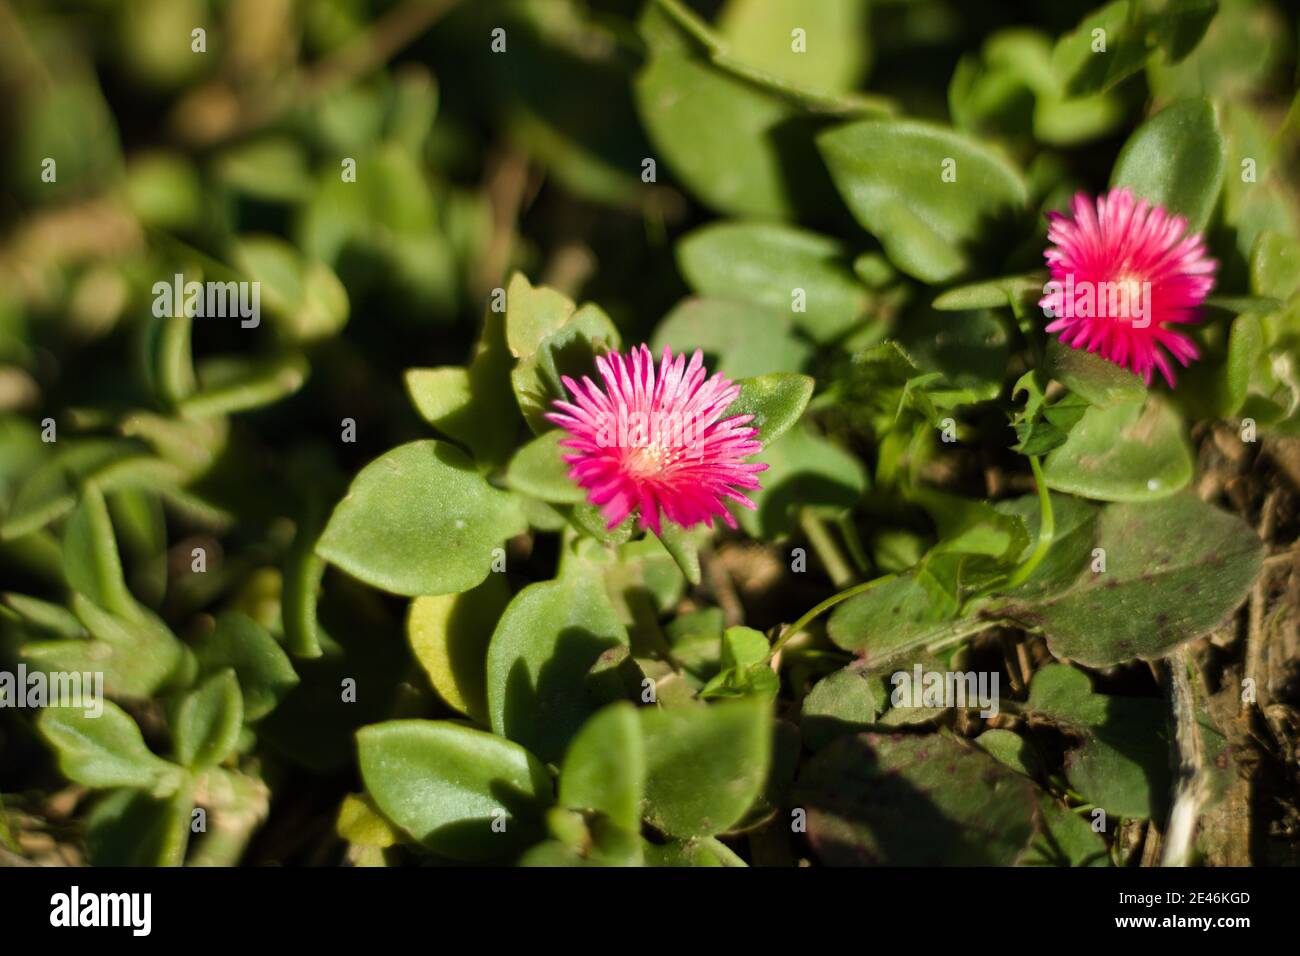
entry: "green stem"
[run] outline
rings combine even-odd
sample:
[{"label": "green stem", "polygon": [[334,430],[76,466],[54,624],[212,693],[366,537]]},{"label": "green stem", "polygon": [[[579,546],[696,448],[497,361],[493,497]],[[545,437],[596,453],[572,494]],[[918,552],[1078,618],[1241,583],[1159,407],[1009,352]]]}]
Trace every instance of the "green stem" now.
[{"label": "green stem", "polygon": [[963,606],[963,612],[975,601],[994,593],[1011,590],[1022,584],[1029,578],[1049,552],[1055,536],[1055,524],[1049,489],[1045,481],[1039,457],[1029,456],[1030,465],[1035,478],[1040,508],[1040,528],[1038,538],[1033,551],[1026,560],[1019,565],[1007,580],[986,587],[967,599]]},{"label": "green stem", "polygon": [[859,575],[865,575],[871,566],[871,562],[866,552],[851,513],[846,512],[839,517],[836,523],[843,537],[851,560],[856,567]]},{"label": "green stem", "polygon": [[819,603],[803,615],[785,630],[768,652],[765,661],[769,663],[788,641],[795,635],[799,633],[809,624],[827,610],[848,599],[894,579],[896,575],[891,573],[848,588]]},{"label": "green stem", "polygon": [[1006,584],[1007,589],[1017,587],[1029,578],[1049,552],[1055,536],[1054,513],[1050,497],[1050,491],[1046,483],[1038,456],[1029,456],[1030,463],[1037,487],[1040,509],[1040,528],[1037,542],[1034,550],[1029,557],[1013,574]]},{"label": "green stem", "polygon": [[843,588],[856,578],[853,569],[844,557],[825,523],[810,508],[803,508],[800,515],[800,525],[835,587]]}]

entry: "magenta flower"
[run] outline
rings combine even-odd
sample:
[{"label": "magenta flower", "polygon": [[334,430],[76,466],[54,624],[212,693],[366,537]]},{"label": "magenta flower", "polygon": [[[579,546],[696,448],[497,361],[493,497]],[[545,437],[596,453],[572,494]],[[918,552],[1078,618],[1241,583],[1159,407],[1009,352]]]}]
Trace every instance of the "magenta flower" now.
[{"label": "magenta flower", "polygon": [[574,402],[556,400],[557,411],[545,416],[570,434],[560,444],[575,451],[563,457],[571,466],[569,476],[586,490],[590,503],[599,506],[611,529],[637,509],[642,527],[659,533],[661,516],[686,529],[702,522],[711,528],[715,515],[734,528],[737,523],[724,504],[729,498],[753,510],[755,504],[738,489],[759,489],[755,474],[768,467],[742,460],[762,450],[750,414],[721,418],[739,394],[739,387],[718,373],[707,379],[701,351],[696,351],[687,365],[685,355],[674,357],[666,347],[657,375],[651,351],[642,344],[626,355],[615,353],[597,358],[596,364],[605,385],[603,390],[584,375],[581,385],[565,375],[562,380]]},{"label": "magenta flower", "polygon": [[1150,385],[1156,367],[1172,387],[1176,380],[1170,354],[1184,366],[1199,355],[1194,343],[1174,327],[1198,320],[1197,310],[1214,285],[1215,261],[1207,257],[1202,235],[1187,232],[1187,221],[1120,188],[1092,200],[1086,193],[1076,193],[1072,203],[1073,219],[1057,212],[1048,213],[1050,247],[1044,253],[1052,275],[1038,304],[1052,321],[1045,330],[1057,334],[1064,344],[1096,353],[1115,364],[1128,367]]}]

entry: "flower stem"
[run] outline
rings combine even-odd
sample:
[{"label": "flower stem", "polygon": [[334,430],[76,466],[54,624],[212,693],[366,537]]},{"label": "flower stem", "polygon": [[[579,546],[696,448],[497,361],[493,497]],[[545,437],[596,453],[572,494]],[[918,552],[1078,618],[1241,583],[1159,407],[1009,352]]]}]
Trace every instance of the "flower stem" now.
[{"label": "flower stem", "polygon": [[1029,456],[1030,465],[1036,482],[1040,508],[1040,526],[1038,538],[1034,550],[1026,561],[1021,564],[1003,587],[1012,588],[1018,586],[1028,579],[1048,553],[1055,537],[1055,529],[1054,514],[1049,490],[1044,477],[1039,456]]},{"label": "flower stem", "polygon": [[848,599],[894,579],[896,575],[891,573],[845,589],[818,604],[804,614],[784,631],[768,652],[765,661],[770,662],[788,641],[824,612]]},{"label": "flower stem", "polygon": [[1033,551],[1025,561],[1021,563],[1005,581],[995,583],[981,590],[966,600],[963,605],[963,613],[972,602],[994,593],[1014,589],[1029,578],[1049,552],[1055,536],[1054,514],[1049,491],[1044,478],[1039,457],[1029,456],[1030,465],[1034,475],[1039,499],[1040,511],[1040,526],[1038,538]]},{"label": "flower stem", "polygon": [[842,588],[854,579],[855,574],[850,564],[844,557],[824,521],[809,508],[802,508],[800,515],[800,525],[830,578],[833,585]]}]

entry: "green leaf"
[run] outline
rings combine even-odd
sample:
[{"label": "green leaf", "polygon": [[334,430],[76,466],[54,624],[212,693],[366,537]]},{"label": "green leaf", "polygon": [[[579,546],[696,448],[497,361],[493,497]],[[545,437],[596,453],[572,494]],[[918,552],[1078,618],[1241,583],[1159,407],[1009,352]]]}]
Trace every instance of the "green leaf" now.
[{"label": "green leaf", "polygon": [[200,419],[246,411],[273,404],[297,392],[308,378],[309,365],[303,356],[294,353],[266,358],[252,359],[229,357],[210,359],[200,365],[197,371],[199,385],[197,392],[182,399],[177,408],[185,418]]},{"label": "green leaf", "polygon": [[924,486],[919,486],[910,492],[911,499],[920,504],[934,521],[939,541],[932,553],[980,555],[997,558],[1008,564],[1016,561],[1031,542],[1024,523],[1019,517],[1000,512],[986,502],[946,493]]},{"label": "green leaf", "polygon": [[914,121],[872,120],[856,121],[821,133],[816,140],[839,192],[858,222],[880,240],[893,264],[908,274],[929,283],[946,283],[972,270],[990,247],[996,248],[998,236],[1023,213],[1027,200],[1026,187],[1018,171],[990,147],[947,129]]},{"label": "green leaf", "polygon": [[748,627],[736,626],[725,629],[721,639],[719,661],[720,672],[701,689],[698,695],[700,699],[759,696],[772,701],[780,691],[780,680],[767,659],[770,648],[769,642],[763,633]]},{"label": "green leaf", "polygon": [[755,459],[769,464],[769,469],[759,474],[762,489],[749,495],[758,507],[756,511],[737,509],[736,514],[741,525],[750,535],[769,539],[794,533],[797,527],[800,509],[808,507],[836,514],[857,504],[870,483],[866,469],[857,457],[805,427],[794,427],[780,441],[764,449]]},{"label": "green leaf", "polygon": [[1001,763],[1026,776],[1031,778],[1042,771],[1042,759],[1027,739],[1019,734],[1005,729],[993,728],[985,731],[975,738],[975,744],[987,752]]},{"label": "green leaf", "polygon": [[1150,501],[1167,497],[1185,486],[1193,476],[1192,451],[1183,433],[1183,423],[1167,402],[1153,395],[1145,402],[1125,402],[1106,407],[1090,407],[1070,432],[1066,441],[1046,458],[1043,469],[1047,484],[1051,489],[1107,501]]},{"label": "green leaf", "polygon": [[1099,833],[1093,830],[1091,820],[1067,809],[1050,796],[1043,793],[1039,801],[1040,831],[1026,854],[1018,863],[1022,866],[1036,866],[1107,867],[1111,865],[1108,846]]},{"label": "green leaf", "polygon": [[179,701],[171,721],[175,756],[178,762],[194,771],[220,764],[233,750],[243,724],[243,702],[235,670],[228,668],[210,676]]},{"label": "green leaf", "polygon": [[941,387],[967,391],[971,400],[986,400],[997,396],[1001,390],[1010,350],[1007,328],[991,311],[984,310],[954,314],[927,310],[908,316],[896,333],[898,343],[922,370],[941,373]]},{"label": "green leaf", "polygon": [[471,862],[505,857],[534,841],[540,834],[540,810],[551,798],[551,785],[544,766],[521,746],[494,735],[446,721],[397,720],[366,726],[357,732],[359,767],[368,793],[385,816],[419,842],[440,855]]},{"label": "green leaf", "polygon": [[1011,865],[1018,861],[1033,838],[1038,794],[1033,783],[962,739],[943,733],[921,736],[863,734],[839,739],[814,756],[804,768],[794,798],[808,813],[808,836],[821,862],[834,866],[871,865]]},{"label": "green leaf", "polygon": [[567,396],[561,380],[565,374],[578,380],[595,372],[595,361],[598,356],[619,347],[620,337],[617,328],[606,314],[595,305],[586,304],[573,313],[560,327],[545,334],[533,352],[522,356],[509,376],[519,407],[530,427],[537,434],[553,427],[543,416],[552,409],[553,400]]},{"label": "green leaf", "polygon": [[1197,47],[1219,10],[1218,0],[1183,0],[1183,2],[1167,4],[1158,16],[1152,18],[1158,42],[1167,51],[1169,63],[1177,63],[1186,57]]},{"label": "green leaf", "polygon": [[557,760],[593,709],[583,693],[586,674],[603,650],[628,643],[627,631],[614,610],[598,576],[579,569],[563,579],[532,584],[515,595],[500,618],[489,645],[487,661],[487,701],[492,731],[518,741],[546,760]]},{"label": "green leaf", "polygon": [[701,570],[699,552],[702,540],[708,533],[707,529],[702,531],[697,529],[689,531],[669,521],[664,521],[655,536],[675,562],[683,575],[692,585],[698,585],[701,580]]},{"label": "green leaf", "polygon": [[887,701],[876,699],[879,689],[874,685],[872,673],[858,661],[831,673],[816,683],[803,701],[799,726],[802,741],[814,752],[821,749],[838,737],[859,732],[874,723],[887,706]]},{"label": "green leaf", "polygon": [[768,700],[755,697],[721,702],[707,706],[666,709],[645,708],[639,711],[645,741],[647,761],[646,814],[651,823],[669,835],[677,837],[704,836],[723,832],[737,822],[760,794],[766,780],[771,750],[772,726]]},{"label": "green leaf", "polygon": [[644,20],[659,14],[652,4],[648,6],[641,30],[650,40],[651,55],[633,83],[638,113],[656,152],[693,195],[719,213],[784,218],[810,202],[817,204],[829,191],[810,142],[814,119],[795,102],[758,83],[726,72],[686,49],[672,49],[657,41]]},{"label": "green leaf", "polygon": [[284,559],[280,610],[286,646],[291,653],[300,658],[313,658],[321,655],[318,609],[320,592],[327,561],[315,551],[325,522],[328,503],[334,495],[318,484],[310,488],[305,496],[296,521],[294,537]]},{"label": "green leaf", "polygon": [[[831,341],[857,324],[868,308],[869,294],[852,271],[852,253],[838,240],[782,224],[758,221],[734,220],[705,225],[681,239],[674,250],[680,270],[693,290],[703,296],[748,300],[790,316],[795,325],[819,342]],[[796,290],[801,292],[802,308],[796,309]]]},{"label": "green leaf", "polygon": [[103,495],[92,483],[83,487],[80,501],[67,520],[64,531],[63,552],[65,571],[70,587],[111,612],[126,617],[135,616],[138,605],[126,585],[113,527]]},{"label": "green leaf", "polygon": [[1141,379],[1123,367],[1110,362],[1096,354],[1069,347],[1055,337],[1047,341],[1043,371],[1094,406],[1107,407],[1128,402],[1139,402],[1146,397],[1146,388]]},{"label": "green leaf", "polygon": [[88,713],[80,707],[46,707],[37,718],[37,728],[42,737],[56,752],[60,772],[70,780],[95,789],[122,787],[144,790],[160,797],[172,792],[181,784],[183,773],[180,768],[157,756],[148,749],[134,720],[114,702],[103,700],[101,714]]},{"label": "green leaf", "polygon": [[47,671],[97,672],[104,674],[104,686],[107,693],[116,697],[135,699],[151,697],[176,676],[186,663],[186,648],[157,616],[141,607],[131,618],[118,617],[99,607],[79,594],[73,594],[72,609],[90,634],[91,640],[60,640],[27,642],[21,646],[21,655],[29,664]]},{"label": "green leaf", "polygon": [[417,597],[411,603],[407,619],[406,632],[412,650],[434,689],[449,706],[485,725],[489,723],[486,690],[486,664],[489,642],[497,622],[511,597],[503,575],[493,573],[477,587],[459,594]]},{"label": "green leaf", "polygon": [[736,399],[726,410],[726,418],[747,414],[755,416],[749,424],[758,429],[758,439],[765,447],[774,442],[798,421],[812,396],[815,383],[810,376],[790,374],[770,374],[739,380],[740,392]]},{"label": "green leaf", "polygon": [[1090,406],[1084,397],[1068,392],[1051,404],[1046,404],[1043,394],[1038,390],[1036,372],[1027,372],[1012,391],[1016,396],[1023,390],[1031,390],[1031,396],[1022,412],[1012,421],[1019,441],[1011,448],[1020,454],[1030,456],[1042,456],[1064,444],[1070,432]]},{"label": "green leaf", "polygon": [[1164,703],[1159,699],[1109,696],[1093,693],[1088,675],[1066,665],[1050,664],[1034,674],[1026,711],[1057,723],[1068,732],[1082,738],[1083,744],[1066,759],[1066,775],[1072,787],[1115,817],[1144,818],[1163,814],[1170,782],[1169,756]]},{"label": "green leaf", "polygon": [[510,374],[514,359],[507,346],[505,320],[501,314],[490,311],[486,315],[482,332],[467,369],[459,366],[408,369],[404,376],[407,392],[420,415],[431,425],[447,436],[469,448],[479,464],[494,465],[505,460],[514,448],[518,427]]},{"label": "green leaf", "polygon": [[[841,2],[808,4],[803,0],[728,0],[719,16],[718,31],[730,51],[741,61],[802,86],[836,92],[849,92],[857,88],[870,63],[870,3],[866,0],[845,0]],[[802,30],[807,48],[794,50],[792,30]]]},{"label": "green leaf", "polygon": [[1140,198],[1145,198],[1188,220],[1190,232],[1200,232],[1205,228],[1216,204],[1224,180],[1226,147],[1214,107],[1207,99],[1190,99],[1173,103],[1139,127],[1121,150],[1111,176],[1111,187],[1129,187]]},{"label": "green leaf", "polygon": [[[1092,552],[1095,543],[1097,522],[1101,508],[1086,500],[1066,495],[1052,493],[1051,504],[1055,524],[1053,543],[1046,555],[1027,579],[1011,591],[1001,593],[1035,599],[1066,589],[1094,559]],[[998,510],[1017,515],[1023,520],[1032,540],[1036,542],[1041,528],[1040,506],[1037,495],[1030,494],[1018,498],[999,501],[994,505]],[[1027,558],[1032,545],[1019,558]]]},{"label": "green leaf", "polygon": [[743,861],[722,842],[712,838],[706,838],[702,840],[670,841],[662,845],[647,843],[645,847],[646,865],[656,867],[736,867],[745,865]]},{"label": "green leaf", "polygon": [[98,867],[177,867],[183,864],[190,836],[194,803],[192,787],[182,786],[174,793],[160,799],[138,790],[122,789],[111,791],[95,802],[86,819],[86,847],[90,865]]},{"label": "green leaf", "polygon": [[336,507],[317,546],[318,554],[364,582],[391,592],[413,596],[455,593],[474,587],[489,574],[494,549],[527,527],[515,497],[491,487],[464,453],[447,443],[426,439],[399,446],[367,465],[354,479],[346,496]]},{"label": "green leaf", "polygon": [[0,598],[7,607],[21,617],[27,626],[53,637],[76,640],[85,638],[87,634],[81,623],[73,613],[61,605],[55,604],[25,595],[6,592]]},{"label": "green leaf", "polygon": [[795,335],[787,312],[745,301],[713,298],[689,298],[680,302],[658,325],[651,343],[652,352],[660,355],[665,347],[671,347],[675,355],[701,349],[705,354],[706,366],[713,372],[719,372],[733,379],[741,379],[775,373],[798,372],[805,366],[811,354],[811,348]]},{"label": "green leaf", "polygon": [[[1149,56],[1145,19],[1138,6],[1125,0],[1116,0],[1086,16],[1076,28],[1059,39],[1053,51],[1052,71],[1065,85],[1066,92],[1074,96],[1108,90],[1141,69]],[[1098,48],[1098,42],[1104,40],[1105,48]]]},{"label": "green leaf", "polygon": [[223,150],[213,159],[213,174],[224,184],[255,198],[272,202],[295,203],[311,197],[310,175],[302,147],[289,138],[278,136],[268,136],[238,144]]},{"label": "green leaf", "polygon": [[335,825],[335,832],[343,839],[355,845],[383,849],[394,845],[400,840],[400,836],[389,821],[381,815],[369,797],[365,795],[348,794],[342,802]]},{"label": "green leaf", "polygon": [[551,429],[534,438],[517,451],[507,466],[504,481],[507,487],[546,502],[557,504],[575,504],[586,500],[586,492],[567,475],[571,466],[563,460],[563,455],[572,453],[569,449],[561,447],[560,442],[571,437],[562,429]]},{"label": "green leaf", "polygon": [[506,293],[506,309],[505,334],[510,353],[517,358],[528,358],[538,350],[546,336],[562,327],[575,312],[575,303],[557,291],[543,286],[534,287],[522,273],[515,272],[511,277]]},{"label": "green leaf", "polygon": [[100,439],[69,441],[65,439],[58,443],[61,447],[23,480],[11,500],[0,533],[4,540],[11,540],[30,534],[71,511],[76,505],[82,484],[94,482],[105,495],[118,488],[169,485],[179,481],[181,474],[175,466],[155,457],[140,442]]},{"label": "green leaf", "polygon": [[926,563],[909,572],[879,585],[838,605],[833,611],[827,625],[828,636],[838,646],[847,651],[869,656],[873,663],[898,649],[924,645],[949,633],[959,605],[948,583]]},{"label": "green leaf", "polygon": [[1254,371],[1265,352],[1267,345],[1263,324],[1257,316],[1250,314],[1241,314],[1234,319],[1230,328],[1226,361],[1220,369],[1216,378],[1216,410],[1220,416],[1229,417],[1236,415],[1245,403]]},{"label": "green leaf", "polygon": [[1245,598],[1261,567],[1262,547],[1256,534],[1242,521],[1205,503],[1189,492],[1154,501],[1111,505],[1100,512],[1092,556],[1067,587],[1051,587],[1039,596],[1007,597],[987,609],[1043,632],[1053,653],[1090,667],[1106,667],[1136,658],[1155,659],[1165,655],[1180,643],[1201,636],[1223,621]]},{"label": "green leaf", "polygon": [[1046,279],[1045,273],[1029,273],[966,284],[947,290],[932,301],[932,308],[939,311],[965,311],[979,309],[1002,308],[1012,305],[1028,305],[1040,298]]},{"label": "green leaf", "polygon": [[1267,229],[1260,233],[1252,247],[1250,259],[1250,291],[1257,296],[1266,296],[1281,300],[1289,300],[1300,288],[1300,241]]},{"label": "green leaf", "polygon": [[628,832],[639,833],[647,769],[644,743],[636,709],[630,702],[615,702],[594,714],[579,730],[569,747],[561,767],[558,801],[564,806],[579,810],[597,811]]},{"label": "green leaf", "polygon": [[255,722],[268,714],[300,681],[288,656],[268,631],[251,618],[237,611],[226,611],[217,616],[214,628],[195,643],[194,649],[201,671],[205,674],[216,674],[229,667],[234,670],[241,693],[244,719]]}]

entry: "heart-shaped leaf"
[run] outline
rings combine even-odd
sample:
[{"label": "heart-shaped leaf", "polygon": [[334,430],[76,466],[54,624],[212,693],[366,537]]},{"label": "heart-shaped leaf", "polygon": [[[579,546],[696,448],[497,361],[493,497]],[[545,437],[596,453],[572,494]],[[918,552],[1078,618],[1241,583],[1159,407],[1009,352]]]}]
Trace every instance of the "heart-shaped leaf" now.
[{"label": "heart-shaped leaf", "polygon": [[872,673],[861,665],[853,664],[831,673],[816,683],[803,701],[799,726],[802,741],[813,751],[818,751],[839,736],[858,733],[874,723],[887,706],[887,701],[877,701],[878,688],[874,684]]},{"label": "heart-shaped leaf", "polygon": [[398,720],[366,726],[357,732],[359,767],[368,793],[387,818],[436,853],[459,860],[478,861],[506,857],[540,836],[540,809],[551,800],[551,785],[545,767],[523,747],[492,734],[446,721]]},{"label": "heart-shaped leaf", "polygon": [[[802,0],[728,0],[719,16],[718,31],[736,58],[799,85],[836,92],[850,92],[856,88],[871,59],[870,0],[845,0],[835,3],[808,4]],[[814,55],[791,42],[799,30]]]},{"label": "heart-shaped leaf", "polygon": [[1093,693],[1088,675],[1066,665],[1052,664],[1038,671],[1032,680],[1027,711],[1060,724],[1064,730],[1081,737],[1084,744],[1068,756],[1065,773],[1072,787],[1114,816],[1144,818],[1160,814],[1167,801],[1169,782],[1169,759],[1164,703],[1158,699],[1110,696]]},{"label": "heart-shaped leaf", "polygon": [[598,811],[629,833],[639,833],[646,774],[646,757],[640,722],[635,708],[630,702],[615,702],[593,715],[576,734],[565,756],[560,775],[559,800],[562,805],[573,809]]},{"label": "heart-shaped leaf", "polygon": [[859,223],[881,241],[891,261],[901,270],[928,283],[945,283],[971,270],[990,246],[995,247],[1000,232],[1022,214],[1027,200],[1026,185],[1012,165],[987,146],[948,129],[912,121],[870,119],[857,121],[821,133],[816,140],[839,192]]},{"label": "heart-shaped leaf", "polygon": [[809,346],[795,335],[787,311],[740,300],[713,298],[688,298],[679,303],[659,324],[652,340],[652,350],[659,355],[667,345],[676,353],[689,353],[698,348],[704,352],[710,369],[736,380],[780,372],[799,372],[812,354]]},{"label": "heart-shaped leaf", "polygon": [[1207,99],[1191,99],[1173,103],[1138,128],[1122,148],[1111,175],[1111,187],[1128,187],[1140,198],[1144,198],[1186,218],[1191,232],[1201,232],[1208,222],[1224,180],[1226,147],[1213,105]]},{"label": "heart-shaped leaf", "polygon": [[782,224],[757,221],[735,220],[709,224],[687,235],[676,246],[676,258],[684,276],[695,292],[705,296],[748,300],[789,315],[795,324],[818,341],[830,341],[857,324],[868,306],[868,293],[851,270],[852,254],[838,240]]},{"label": "heart-shaped leaf", "polygon": [[1037,793],[1033,783],[972,745],[946,733],[928,736],[863,734],[838,739],[808,761],[793,798],[808,811],[808,834],[820,860],[830,865],[1011,865],[1023,855],[1034,833]]},{"label": "heart-shaped leaf", "polygon": [[567,475],[571,466],[563,460],[563,455],[573,453],[568,449],[560,446],[560,442],[568,438],[568,433],[560,429],[551,429],[534,438],[517,451],[508,464],[504,480],[508,487],[546,502],[557,504],[575,504],[586,500],[586,492]]},{"label": "heart-shaped leaf", "polygon": [[1244,600],[1262,564],[1262,546],[1253,531],[1238,518],[1206,504],[1188,492],[1155,501],[1107,506],[1100,514],[1090,559],[1067,587],[1050,589],[1037,597],[1003,598],[989,609],[1043,632],[1053,653],[1092,667],[1105,667],[1136,658],[1159,659],[1182,642],[1203,635],[1221,622]]},{"label": "heart-shaped leaf", "polygon": [[748,414],[754,416],[749,425],[758,429],[758,440],[766,447],[775,441],[799,420],[813,393],[814,381],[810,376],[789,374],[772,374],[743,379],[738,382],[740,393],[726,411],[725,416],[732,417]]},{"label": "heart-shaped leaf", "polygon": [[502,574],[490,574],[484,582],[471,590],[454,595],[422,596],[413,600],[409,610],[406,629],[411,648],[434,689],[449,706],[483,724],[488,724],[486,685],[486,665],[488,646],[495,626],[510,599],[510,592]]},{"label": "heart-shaped leaf", "polygon": [[686,707],[669,709],[647,708],[639,711],[645,743],[648,772],[645,807],[648,819],[664,832],[677,837],[703,836],[723,832],[738,821],[762,791],[770,761],[772,726],[768,700],[752,697],[719,702],[705,707]]},{"label": "heart-shaped leaf", "polygon": [[1056,338],[1050,338],[1045,351],[1044,372],[1093,405],[1107,407],[1126,402],[1139,402],[1146,396],[1146,388],[1141,379],[1123,367],[1108,361],[1093,353],[1069,347]]},{"label": "heart-shaped leaf", "polygon": [[1174,494],[1191,480],[1193,469],[1192,455],[1179,416],[1167,402],[1153,395],[1146,401],[1118,402],[1108,407],[1091,406],[1072,429],[1064,443],[1049,454],[1042,467],[1049,488],[1099,500],[1118,501],[1151,501]]},{"label": "heart-shaped leaf", "polygon": [[744,78],[710,63],[694,38],[685,38],[654,4],[648,4],[640,26],[652,53],[633,84],[637,107],[650,140],[676,177],[699,199],[717,211],[730,214],[785,218],[802,206],[822,205],[831,192],[810,141],[816,120],[793,99],[755,80]]},{"label": "heart-shaped leaf", "polygon": [[627,644],[628,636],[597,575],[579,569],[563,579],[532,584],[515,595],[499,619],[487,653],[487,701],[492,731],[518,741],[546,760],[557,761],[593,709],[584,692],[585,676],[601,653],[610,647]]},{"label": "heart-shaped leaf", "polygon": [[367,465],[354,479],[346,496],[336,507],[316,548],[320,556],[365,582],[393,593],[409,595],[457,593],[475,586],[488,575],[495,550],[507,538],[522,532],[527,527],[516,498],[490,486],[463,452],[447,443],[426,439],[399,446]]}]

